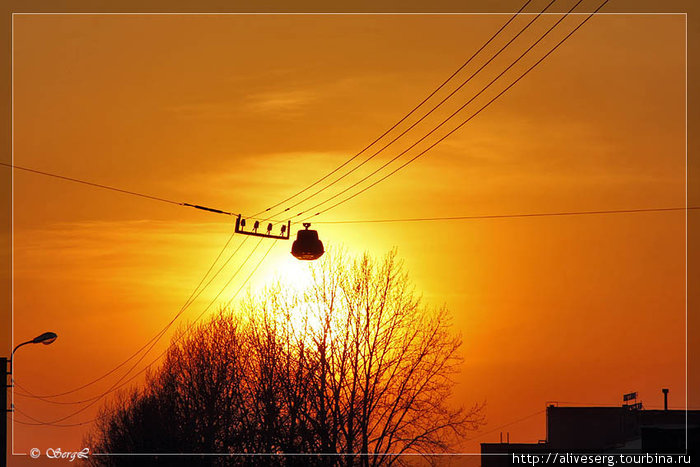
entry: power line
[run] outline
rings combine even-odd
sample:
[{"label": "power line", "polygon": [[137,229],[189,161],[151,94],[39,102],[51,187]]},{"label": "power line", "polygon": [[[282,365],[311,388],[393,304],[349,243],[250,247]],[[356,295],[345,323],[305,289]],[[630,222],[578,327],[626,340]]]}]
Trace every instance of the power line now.
[{"label": "power line", "polygon": [[480,215],[433,217],[407,218],[379,219],[348,220],[332,221],[319,221],[314,224],[354,224],[377,223],[421,222],[440,221],[467,220],[492,219],[517,218],[564,216],[595,215],[632,213],[655,212],[698,210],[700,207],[690,206],[692,207],[643,208],[635,209],[601,210],[589,211],[571,211],[549,212],[488,215]]},{"label": "power line", "polygon": [[[254,248],[238,269],[221,290],[200,314],[191,322],[183,333],[175,337],[168,347],[162,351],[159,355],[143,368],[123,382],[119,381],[108,390],[95,399],[91,405],[108,394],[119,389],[127,384],[143,373],[165,355],[169,349],[173,345],[178,342],[191,331],[194,326],[204,315],[213,304],[229,285],[235,277],[242,269],[248,261],[257,247],[265,240],[261,238]],[[86,406],[60,419],[49,422],[43,422],[33,418],[37,423],[22,422],[26,425],[46,425],[60,427],[76,426],[90,423],[100,417],[94,418],[88,421],[72,424],[58,424],[58,423],[74,416],[88,408],[90,406]],[[227,303],[227,307],[235,299],[264,261],[276,243],[271,241],[271,245]]]},{"label": "power line", "polygon": [[[21,167],[16,167],[23,170],[27,170],[31,172],[38,173],[45,175],[51,176],[66,180],[82,183],[93,186],[112,190],[124,193],[131,194],[157,200],[171,203],[175,204],[188,206],[206,210],[214,212],[222,213],[226,213],[225,212],[217,209],[208,208],[196,205],[194,205],[187,203],[179,203],[174,201],[142,194],[116,188],[84,181],[67,177],[62,176],[54,174],[50,174],[46,172],[37,171],[32,169],[29,169]],[[181,312],[185,310],[181,310],[166,327],[163,332],[169,328],[169,327],[180,314]],[[497,35],[508,23],[507,23],[495,34]],[[467,62],[468,63],[476,54],[474,54]],[[553,2],[552,2],[544,9],[546,10]],[[504,47],[497,53],[500,53],[506,47]],[[487,44],[491,41],[495,35],[487,42]],[[506,46],[510,44],[514,38],[509,42],[506,45]],[[484,48],[486,44],[485,44],[477,53]],[[2,164],[7,166],[12,167],[11,165],[7,164]],[[532,21],[526,26],[526,27],[533,23],[532,22]],[[439,87],[438,86],[438,90],[445,84],[443,83],[444,84]],[[438,91],[436,89],[431,95],[433,94]],[[575,8],[578,4],[578,3],[573,7]],[[465,64],[462,68],[467,65],[466,64],[465,62]],[[517,33],[519,34],[514,37],[516,37],[521,33]],[[474,76],[473,74],[469,79]],[[449,81],[450,77],[446,82]],[[510,21],[508,22],[512,21],[512,17]],[[141,348],[138,352],[136,353],[140,352]],[[558,22],[554,25],[558,24]],[[522,32],[524,29],[520,31]],[[491,58],[493,59],[495,56]],[[421,103],[418,107],[420,107]],[[435,106],[433,110],[436,108]],[[160,337],[159,335],[158,340]],[[515,14],[514,17],[516,16]],[[550,30],[551,32],[551,27]],[[487,64],[489,63],[488,61]],[[455,74],[457,73],[456,71]],[[136,355],[135,353],[134,356]],[[108,375],[103,375],[106,376]]]},{"label": "power line", "polygon": [[[127,384],[149,368],[167,353],[168,349],[182,338],[191,330],[194,325],[209,309],[226,289],[247,262],[264,239],[261,238],[238,269],[206,307],[181,335],[176,337],[165,350],[158,355],[154,360],[132,376],[132,377],[122,382],[125,378],[145,356],[145,354],[133,365],[131,369],[109,388],[98,396],[92,399],[90,403],[71,413],[65,416],[49,422],[37,421],[37,424],[47,425],[54,425],[73,417],[86,410],[107,395],[117,390]],[[235,298],[259,267],[270,252],[275,243],[273,241],[271,246],[245,280],[229,303]]]},{"label": "power line", "polygon": [[[302,193],[339,170],[357,157],[398,126],[424,104],[450,81],[463,69],[503,31],[527,6],[532,1],[529,0],[461,66],[450,76],[406,115],[380,136],[353,157],[324,177],[295,195],[275,205],[275,207]],[[73,182],[149,199],[226,215],[237,215],[237,214],[222,210],[185,202],[181,202],[102,184],[96,183],[52,173],[6,163],[0,163],[0,165]],[[457,88],[405,131],[365,161],[319,191],[299,202],[295,206],[307,200],[341,180],[382,151],[429,115],[453,95],[487,65],[507,47],[557,0],[552,0],[538,15],[523,28],[480,68]],[[334,196],[320,204],[323,204],[336,196]],[[583,0],[579,0],[575,7]],[[319,206],[315,205],[312,209]],[[265,210],[269,211],[272,207]]]},{"label": "power line", "polygon": [[201,286],[218,261],[234,236],[233,232],[202,279],[178,312],[165,327],[154,336],[140,348],[124,361],[103,375],[89,382],[71,390],[53,394],[43,395],[32,394],[29,390],[16,383],[14,383],[28,394],[16,393],[24,397],[31,397],[39,399],[49,403],[64,405],[80,404],[91,401],[93,398],[76,401],[52,401],[48,399],[71,394],[90,386],[100,381],[116,371],[138,355],[138,354],[155,341],[151,348],[155,345],[175,322],[196,300],[221,272],[242,247],[249,238],[245,237],[235,250],[219,268],[217,272],[210,278],[206,285]]},{"label": "power line", "polygon": [[[38,170],[20,166],[16,166],[12,164],[0,163],[4,166],[20,170],[24,170],[33,173],[82,184],[94,187],[110,190],[117,192],[138,196],[149,199],[184,206],[191,207],[211,212],[232,215],[232,213],[218,209],[187,203],[183,203],[163,198],[114,187],[102,184],[87,181],[61,175]],[[142,347],[135,352],[132,356],[110,371],[98,378],[73,390],[51,395],[34,395],[27,390],[29,396],[35,397],[40,399],[44,399],[52,397],[57,397],[79,391],[80,390],[105,378],[134,358],[147,346],[153,341],[157,342],[175,321],[185,310],[189,304],[187,301],[186,303],[165,328]],[[386,134],[392,130],[402,122],[416,110],[426,102],[441,89],[469,63],[479,53],[502,31],[503,31],[531,1],[528,0],[517,13],[512,16],[501,28],[456,71],[417,106],[407,115],[398,122],[383,134]],[[524,28],[497,53],[500,53],[532,23],[532,21]],[[436,105],[429,113],[422,117],[423,118],[438,107]],[[546,10],[556,0],[554,0],[544,9]],[[488,63],[495,58],[496,54],[490,59]],[[214,265],[213,263],[207,274],[210,272]],[[453,92],[448,97],[452,96],[459,88]],[[199,283],[201,284],[205,280],[206,276]],[[376,141],[385,135],[381,135]],[[374,142],[368,146],[368,148],[374,144]],[[193,292],[194,295],[199,286]],[[446,97],[441,103],[446,101]],[[459,87],[461,88],[466,82]],[[86,401],[80,401],[77,403],[84,402]],[[473,75],[468,79],[472,79]],[[478,70],[484,69],[483,67]],[[218,261],[218,256],[216,261]]]},{"label": "power line", "polygon": [[[222,210],[187,203],[183,203],[159,197],[149,195],[102,184],[96,183],[52,173],[15,165],[11,164],[2,163],[5,167],[15,168],[19,170],[24,170],[33,173],[53,177],[59,179],[83,184],[94,187],[115,191],[120,193],[138,196],[145,198],[182,206],[191,207],[211,212],[231,215],[233,214]],[[465,67],[502,31],[505,29],[530,2],[532,0],[528,0],[520,9],[516,14],[515,14],[479,49],[459,68],[410,112],[382,135],[355,156],[356,157],[370,147],[395,128],[426,102],[441,89],[455,76]],[[187,303],[182,308],[171,321],[160,333],[155,336],[142,347],[135,352],[132,356],[110,371],[98,378],[86,384],[72,390],[61,393],[46,395],[35,395],[25,389],[28,394],[17,393],[22,396],[35,397],[44,400],[51,397],[57,397],[75,392],[98,382],[111,374],[129,361],[134,358],[147,346],[155,339],[157,341],[167,330],[187,307]],[[59,404],[66,404],[86,402],[86,400],[74,402],[68,402],[46,401]],[[533,22],[531,22],[514,37],[516,37]],[[326,178],[336,172],[334,171],[323,178]],[[437,108],[436,105],[428,114]],[[506,46],[512,42],[516,38],[513,38]],[[448,98],[457,91],[456,89]],[[353,158],[347,162],[343,166],[350,162]],[[206,277],[200,281],[200,285]],[[341,165],[336,171],[343,167]],[[550,3],[545,9],[549,8]],[[280,204],[286,201],[284,199]],[[461,87],[466,83],[462,83]],[[445,98],[442,102],[446,100]],[[195,289],[194,294],[197,289]]]},{"label": "power line", "polygon": [[135,196],[180,206],[189,207],[205,211],[232,216],[236,216],[239,214],[218,209],[185,202],[180,202],[164,198],[142,193],[84,180],[44,171],[2,162],[0,162],[0,166],[11,168],[58,179],[86,185],[98,188]]},{"label": "power line", "polygon": [[68,427],[73,427],[87,425],[91,423],[96,420],[96,418],[82,422],[71,423],[61,424],[50,424],[44,423],[32,416],[27,413],[16,407],[13,407],[13,412],[16,412],[28,418],[35,423],[18,420],[14,417],[11,418],[13,422],[18,423],[23,425],[38,426],[59,427],[63,428]]},{"label": "power line", "polygon": [[[490,64],[504,51],[524,32],[536,21],[557,1],[551,0],[539,14],[538,14],[523,27],[504,45],[483,64],[450,93],[417,120],[383,146],[372,154],[359,164],[354,167],[323,187],[302,199],[289,206],[285,209],[271,216],[270,218],[275,217],[305,202],[328,189],[353,173],[369,162],[405,135],[439,108],[467,84]],[[284,220],[289,220],[295,217],[302,215],[304,210],[296,215]],[[432,133],[432,132],[419,140],[419,142]]]},{"label": "power line", "polygon": [[[361,190],[342,200],[302,220],[303,222],[328,211],[352,199],[383,181],[419,158],[455,132],[474,118],[501,96],[509,90],[559,47],[600,10],[610,0],[605,0],[594,12],[589,15],[551,49],[531,66],[514,81],[465,120],[418,154],[390,172]],[[412,148],[415,144],[372,173],[350,187],[329,198],[325,201],[314,206],[310,210],[320,206],[364,181],[372,176]],[[522,55],[516,60],[516,62],[536,44],[545,36],[543,36]],[[565,18],[574,9],[572,9],[555,24],[555,26]],[[501,72],[487,87],[503,74]],[[454,113],[444,121],[438,127],[456,114]],[[504,72],[515,64],[514,61]],[[553,28],[550,28],[545,34],[549,33]],[[579,1],[574,8],[581,2]]]},{"label": "power line", "polygon": [[[77,392],[102,380],[116,371],[134,358],[152,343],[151,348],[155,345],[182,314],[199,296],[211,283],[240,249],[247,239],[247,236],[234,252],[211,278],[205,286],[200,288],[232,240],[235,233],[231,233],[225,244],[207,271],[178,312],[164,328],[124,361],[103,375],[89,382],[71,390],[59,393],[44,395],[37,395],[17,383],[14,383],[28,394],[17,392],[17,395],[34,398],[55,404],[72,404],[88,402],[93,398],[77,401],[65,402],[48,400],[52,398],[62,396]],[[133,195],[164,202],[191,207],[207,211],[224,214],[234,215],[225,211],[187,203],[180,203],[166,199],[95,183],[51,173],[13,165],[0,162],[0,165],[39,174],[96,187]],[[148,355],[149,349],[144,355]]]},{"label": "power line", "polygon": [[[563,408],[570,406],[599,407],[615,407],[620,408],[625,406],[618,403],[613,403],[605,402],[607,403],[597,402],[594,403],[590,402],[579,402],[563,401],[555,400],[553,401],[547,401],[545,405],[556,404],[556,408],[560,406],[557,404],[566,404]],[[669,406],[669,409],[674,410],[699,410],[700,407],[687,406]],[[644,410],[661,410],[664,408],[661,406],[653,406],[644,404]]]},{"label": "power line", "polygon": [[[196,293],[224,251],[231,239],[230,237],[219,255],[181,309],[165,327],[155,336],[119,365],[101,376],[87,383],[72,390],[54,394],[42,395],[33,394],[18,384],[20,388],[24,389],[28,394],[17,393],[21,396],[32,397],[52,403],[59,404],[77,404],[99,399],[100,396],[83,400],[67,402],[49,400],[49,398],[58,397],[76,392],[100,381],[113,373],[133,359],[151,343],[151,346],[136,363],[136,365],[143,359],[178,318],[209,284]],[[232,213],[218,209],[188,203],[184,203],[164,198],[79,179],[62,175],[6,163],[0,163],[3,166],[63,180],[140,197],[153,200],[222,214],[233,215]],[[327,175],[324,179],[330,176],[362,153],[399,125],[441,89],[455,76],[502,31],[503,31],[532,0],[528,0],[519,11],[515,14],[478,50],[459,68],[418,105],[388,130],[354,157]],[[209,283],[217,276],[218,272],[212,278]],[[130,373],[130,369],[122,378]],[[238,248],[229,259],[238,251]],[[286,202],[289,198],[278,204]],[[225,262],[219,272],[226,264]]]},{"label": "power line", "polygon": [[277,207],[297,197],[323,181],[341,169],[354,160],[387,135],[396,128],[421,107],[453,79],[461,71],[483,50],[531,3],[532,0],[527,0],[523,6],[504,24],[475,52],[455,71],[416,106],[373,141],[349,159],[321,178],[317,180],[300,191],[271,206],[266,209],[255,214],[251,217],[256,217]]},{"label": "power line", "polygon": [[[127,190],[118,189],[113,187],[110,187],[105,185],[97,184],[76,179],[72,179],[68,177],[58,176],[54,174],[45,173],[45,172],[36,171],[32,169],[28,169],[20,167],[16,167],[22,170],[27,170],[31,172],[39,173],[44,175],[53,176],[63,179],[80,183],[82,183],[93,186],[112,190],[124,193],[129,194],[140,196],[160,201],[169,202],[169,203],[181,205],[191,207],[208,211],[220,213],[224,214],[233,215],[232,213],[228,213],[228,212],[216,209],[211,208],[207,208],[203,206],[195,205],[187,203],[179,203],[174,201],[156,197],[151,196],[129,191]],[[507,88],[499,94],[496,98],[498,97],[511,87],[521,78],[531,70],[534,66],[530,68],[530,69]],[[77,412],[66,417],[55,421],[50,423],[53,423],[61,421],[71,417],[72,416],[86,409],[88,405]],[[386,178],[387,177],[385,177],[381,179],[360,192],[347,199],[342,201],[341,203],[344,202],[364,191],[379,182]],[[594,15],[591,15],[585,20],[571,33],[563,40],[565,40],[574,32],[584,23]],[[439,142],[447,136],[453,132],[458,128],[462,126],[462,125],[467,122],[464,122],[454,130],[444,137],[439,140],[438,142]],[[536,65],[542,61],[545,57],[555,49],[552,49],[548,54],[535,64]],[[404,164],[404,165],[400,167],[389,175],[393,174],[394,173],[407,164]],[[607,4],[607,0],[595,11],[597,12],[606,2]],[[327,209],[321,212],[324,212],[334,207],[340,203],[339,203]],[[487,106],[483,106],[477,113],[477,114],[486,107]],[[11,165],[5,164],[1,164],[9,167],[13,167]],[[555,48],[559,46],[563,41],[562,40]],[[138,364],[142,359],[145,355],[136,363]],[[490,101],[487,105],[491,103],[495,98],[494,99]],[[414,159],[415,161],[415,158],[408,162],[411,163]],[[114,384],[118,384],[121,380],[121,379],[116,383]],[[247,258],[246,260],[243,264],[245,264],[246,261],[247,263]],[[573,7],[575,8],[578,3]],[[316,215],[317,215],[321,213],[317,213]],[[266,253],[265,257],[268,254]],[[114,385],[111,387],[114,388]],[[430,147],[432,148],[434,145]],[[106,393],[102,395],[106,395]],[[419,154],[422,155],[423,153]],[[271,245],[270,250],[272,247]],[[155,363],[155,362],[156,361],[152,362]],[[559,23],[558,21],[557,24]],[[269,249],[268,252],[270,251]],[[258,265],[259,266],[260,262]],[[257,270],[257,265],[256,268]],[[134,377],[136,376],[135,374]]]},{"label": "power line", "polygon": [[[358,157],[397,127],[439,91],[463,69],[484,49],[532,2],[527,0],[523,6],[503,25],[463,64],[407,114],[381,135],[354,156],[323,177],[299,192],[266,209],[252,216],[253,218],[296,197],[329,177]],[[102,184],[26,167],[0,162],[0,165],[37,174],[108,190],[171,204],[188,207],[215,213],[234,216],[239,214],[223,210],[190,203],[182,202]],[[420,121],[436,109],[434,107],[429,113],[422,117]],[[557,0],[553,0],[545,9]]]},{"label": "power line", "polygon": [[545,412],[545,409],[543,409],[538,411],[522,417],[509,422],[499,426],[491,430],[478,434],[478,435],[468,439],[465,441],[473,441],[487,435],[495,432],[501,429],[526,420]]},{"label": "power line", "polygon": [[[456,116],[478,97],[490,87],[514,66],[568,16],[583,0],[579,0],[574,6],[533,43],[517,58],[507,67],[471,98],[426,134],[394,157],[366,176],[325,200],[306,209],[307,211],[315,209],[325,204],[361,184],[381,171],[400,158],[439,129]],[[315,214],[317,215],[345,202],[343,201],[327,209]],[[433,146],[441,141],[452,132],[438,140]],[[305,212],[303,211],[291,218],[299,216]],[[353,196],[356,196],[363,191],[361,191]],[[458,126],[453,132],[460,127]],[[351,196],[348,200],[353,198]]]},{"label": "power line", "polygon": [[[608,210],[578,211],[569,211],[488,215],[409,218],[361,220],[332,221],[318,222],[320,224],[345,224],[378,223],[416,222],[433,221],[471,220],[492,219],[515,218],[545,217],[564,216],[597,215],[635,213],[698,210],[700,207],[686,207],[647,208]],[[133,358],[155,339],[161,337],[180,315],[178,314],[162,331],[148,342],[125,361],[103,376],[73,390],[55,394],[47,395],[24,394],[18,393],[18,395],[43,399],[65,395],[75,392],[97,382],[115,371]],[[90,398],[82,400],[68,402],[45,400],[50,403],[70,405],[88,402],[95,398]],[[218,275],[234,255],[238,252],[246,239],[237,248],[214,276]],[[195,290],[194,294],[204,281],[202,280]],[[214,263],[215,264],[221,256],[221,251]],[[213,264],[205,276],[213,269]],[[206,288],[213,279],[201,290]],[[191,294],[189,301],[193,299]]]}]

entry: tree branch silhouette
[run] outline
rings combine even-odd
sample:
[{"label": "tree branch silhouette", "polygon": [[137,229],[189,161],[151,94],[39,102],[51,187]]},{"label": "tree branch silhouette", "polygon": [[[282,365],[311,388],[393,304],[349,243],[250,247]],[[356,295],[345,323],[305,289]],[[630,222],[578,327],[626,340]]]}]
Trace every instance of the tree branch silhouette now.
[{"label": "tree branch silhouette", "polygon": [[148,375],[142,387],[120,395],[103,408],[97,424],[88,439],[94,451],[116,453],[222,453],[230,456],[145,457],[91,456],[90,463],[96,466],[135,465],[281,465],[385,466],[408,463],[400,454],[447,452],[469,431],[483,423],[482,406],[458,407],[449,402],[460,363],[461,338],[454,332],[447,308],[433,309],[421,303],[395,250],[378,261],[366,255],[356,258],[335,250],[311,267],[311,285],[305,290],[296,290],[277,282],[256,296],[248,296],[236,310],[223,310],[171,346],[161,367]]}]

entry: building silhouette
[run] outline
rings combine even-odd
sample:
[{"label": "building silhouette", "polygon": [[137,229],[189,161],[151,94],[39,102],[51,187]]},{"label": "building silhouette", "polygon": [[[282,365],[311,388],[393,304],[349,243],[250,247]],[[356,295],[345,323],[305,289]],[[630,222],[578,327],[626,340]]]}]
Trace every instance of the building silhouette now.
[{"label": "building silhouette", "polygon": [[[617,407],[564,407],[551,403],[546,410],[546,439],[536,443],[515,443],[505,442],[481,444],[481,465],[485,467],[513,465],[513,454],[586,453],[605,454],[628,453],[688,454],[692,457],[696,456],[700,447],[700,410],[669,410],[667,402],[668,391],[664,390],[665,410],[645,410],[640,402],[636,402],[636,393],[625,395],[625,404]],[[686,435],[687,439],[688,452],[686,450]]]}]

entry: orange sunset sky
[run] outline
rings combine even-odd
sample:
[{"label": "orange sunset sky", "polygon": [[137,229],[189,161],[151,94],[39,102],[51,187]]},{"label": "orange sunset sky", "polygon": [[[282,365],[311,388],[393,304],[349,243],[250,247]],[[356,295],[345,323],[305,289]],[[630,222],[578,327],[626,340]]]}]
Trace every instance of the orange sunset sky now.
[{"label": "orange sunset sky", "polygon": [[[637,390],[646,407],[662,406],[661,387],[670,387],[670,406],[685,407],[685,213],[679,212],[418,223],[322,225],[323,221],[685,206],[685,17],[681,15],[620,15],[597,15],[544,62],[469,124],[410,166],[355,199],[321,216],[315,225],[326,245],[379,256],[396,246],[426,303],[448,306],[464,339],[464,359],[454,403],[486,402],[487,425],[461,446],[464,452],[478,452],[479,442],[498,440],[499,431],[510,432],[510,441],[531,442],[545,437],[543,413],[501,429],[497,428],[543,409],[547,400],[584,404],[619,404],[623,393]],[[327,173],[381,134],[455,70],[508,19],[509,15],[15,15],[14,20],[14,164],[177,200],[251,214],[272,205]],[[51,329],[60,335],[52,346],[27,346],[17,353],[14,376],[18,384],[37,394],[62,392],[83,384],[115,367],[164,326],[183,304],[233,230],[231,218],[14,171],[14,343]],[[560,17],[543,16],[481,75],[456,95],[453,103],[407,135],[411,143],[480,89]],[[14,425],[14,451],[27,452],[31,447],[78,449],[89,426],[59,427]],[[296,281],[305,266],[290,256],[291,242],[278,242],[248,285],[253,292],[276,277]],[[51,404],[15,395],[16,420],[59,420],[81,406]],[[182,323],[199,316],[257,242],[249,240],[219,279],[183,314]],[[507,84],[585,17],[571,16],[508,76]],[[266,240],[211,309],[228,300],[270,244]],[[119,373],[59,401],[74,401],[98,395],[117,381]],[[348,179],[354,181],[398,153],[392,148]],[[60,423],[77,424],[94,418],[99,403]],[[532,18],[523,14],[507,30],[509,37]],[[505,35],[484,52],[492,53],[505,42]],[[501,84],[477,102],[483,103],[505,85]]]}]

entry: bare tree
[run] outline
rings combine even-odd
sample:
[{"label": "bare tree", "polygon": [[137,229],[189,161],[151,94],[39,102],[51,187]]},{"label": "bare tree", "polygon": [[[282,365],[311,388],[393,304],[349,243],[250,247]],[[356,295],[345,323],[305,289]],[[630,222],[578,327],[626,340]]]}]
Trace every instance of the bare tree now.
[{"label": "bare tree", "polygon": [[[93,433],[94,449],[110,452],[155,452],[168,448],[170,452],[231,453],[231,457],[188,457],[188,465],[236,464],[381,466],[407,462],[407,454],[446,452],[468,431],[482,423],[481,406],[475,405],[467,409],[449,403],[460,361],[461,338],[452,331],[450,316],[446,308],[432,309],[422,304],[410,284],[406,273],[394,250],[379,262],[366,255],[353,260],[343,253],[333,253],[311,266],[312,282],[308,290],[296,291],[276,283],[259,296],[247,298],[237,312],[222,312],[171,347],[160,370],[148,378],[143,390],[121,397],[107,409]],[[107,457],[92,461],[99,465],[129,465],[129,458]],[[152,440],[146,432],[153,425],[164,427]],[[247,456],[267,452],[265,457]],[[288,454],[310,454],[302,457]]]}]

